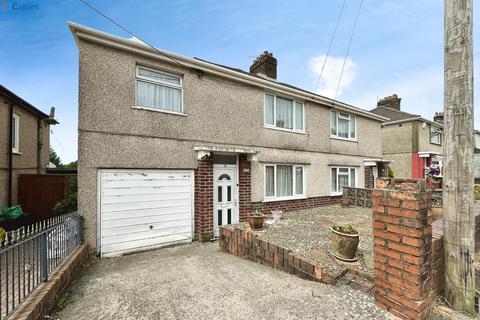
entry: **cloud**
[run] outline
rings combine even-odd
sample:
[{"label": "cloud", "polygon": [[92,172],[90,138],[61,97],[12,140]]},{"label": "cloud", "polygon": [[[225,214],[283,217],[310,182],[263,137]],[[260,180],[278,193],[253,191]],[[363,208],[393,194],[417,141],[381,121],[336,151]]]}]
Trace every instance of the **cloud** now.
[{"label": "cloud", "polygon": [[[322,55],[315,57],[310,60],[310,68],[317,78],[318,85],[315,89],[316,92],[327,97],[334,98],[343,64],[344,62],[344,57],[339,57],[329,56],[326,63],[322,74],[322,67],[326,58],[325,54]],[[356,65],[351,58],[347,58],[343,74],[337,94],[337,98],[342,95],[343,92],[350,87],[356,76]]]}]

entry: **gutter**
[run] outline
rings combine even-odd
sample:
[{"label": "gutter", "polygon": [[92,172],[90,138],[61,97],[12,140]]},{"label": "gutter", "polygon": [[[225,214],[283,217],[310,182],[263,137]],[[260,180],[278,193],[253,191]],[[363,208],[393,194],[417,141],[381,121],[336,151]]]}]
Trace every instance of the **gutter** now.
[{"label": "gutter", "polygon": [[267,80],[232,70],[196,59],[189,58],[181,55],[164,50],[154,49],[147,45],[116,36],[71,22],[67,22],[78,46],[79,46],[79,39],[81,39],[138,54],[173,64],[175,63],[168,56],[180,62],[186,67],[202,72],[207,72],[213,75],[231,80],[265,88],[273,88],[276,92],[285,94],[298,99],[320,103],[339,110],[359,115],[382,122],[390,120],[388,118],[374,114],[362,109],[331,99],[312,93],[307,94],[306,92],[292,88]]},{"label": "gutter", "polygon": [[8,207],[12,207],[12,201],[13,179],[13,126],[13,105],[11,102],[9,105],[9,124],[8,129],[9,135],[8,133],[9,138],[8,145],[8,178],[7,197],[7,201]]}]

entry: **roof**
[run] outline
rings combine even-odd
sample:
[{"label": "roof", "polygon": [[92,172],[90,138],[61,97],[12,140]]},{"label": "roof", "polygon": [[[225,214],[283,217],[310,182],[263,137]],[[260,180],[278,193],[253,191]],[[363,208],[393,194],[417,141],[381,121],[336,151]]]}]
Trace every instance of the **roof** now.
[{"label": "roof", "polygon": [[2,85],[0,85],[0,95],[9,100],[15,103],[43,119],[46,119],[50,116],[46,114],[23,99]]},{"label": "roof", "polygon": [[135,41],[117,36],[71,22],[69,22],[69,27],[77,43],[80,39],[108,46],[170,63],[176,63],[172,60],[179,62],[182,66],[196,71],[200,74],[207,74],[231,80],[261,87],[291,96],[295,98],[322,104],[341,111],[348,112],[359,115],[378,121],[387,121],[388,119],[384,117],[346,103],[319,95],[300,88],[270,79],[254,75],[240,69],[225,66],[197,58],[190,58],[161,49],[153,48],[139,41]]},{"label": "roof", "polygon": [[413,114],[393,109],[394,108],[380,106],[376,108],[369,111],[375,114],[380,115],[387,118],[391,121],[395,121],[402,120],[417,118],[422,117],[419,115]]}]

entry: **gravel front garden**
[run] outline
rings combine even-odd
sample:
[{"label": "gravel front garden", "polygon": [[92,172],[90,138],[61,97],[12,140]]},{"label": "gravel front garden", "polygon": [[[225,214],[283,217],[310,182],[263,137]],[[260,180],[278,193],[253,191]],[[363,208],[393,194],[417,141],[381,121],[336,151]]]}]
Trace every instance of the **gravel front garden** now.
[{"label": "gravel front garden", "polygon": [[[285,213],[282,219],[266,227],[261,236],[263,240],[290,250],[297,255],[304,258],[311,263],[334,270],[338,270],[348,268],[356,269],[369,275],[373,275],[372,210],[369,208],[353,207],[343,208],[339,206],[329,206],[296,211]],[[360,237],[359,249],[357,253],[358,261],[351,263],[342,262],[335,258],[331,253],[331,226],[336,225],[348,225],[350,224],[359,231]]]}]

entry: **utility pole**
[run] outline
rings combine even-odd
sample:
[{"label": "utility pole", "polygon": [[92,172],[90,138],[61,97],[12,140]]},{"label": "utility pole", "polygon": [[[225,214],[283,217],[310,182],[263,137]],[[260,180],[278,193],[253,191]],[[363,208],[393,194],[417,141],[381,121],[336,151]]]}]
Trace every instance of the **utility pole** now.
[{"label": "utility pole", "polygon": [[445,267],[445,296],[455,309],[471,313],[475,313],[475,270],[474,266],[475,244],[474,236],[475,222],[474,204],[473,143],[473,75],[472,12],[472,0],[445,0],[445,74],[444,111],[445,115],[444,128],[445,137],[444,146],[444,176],[443,199]]}]

